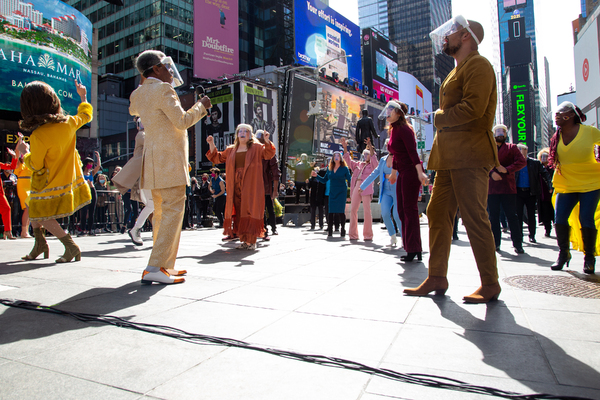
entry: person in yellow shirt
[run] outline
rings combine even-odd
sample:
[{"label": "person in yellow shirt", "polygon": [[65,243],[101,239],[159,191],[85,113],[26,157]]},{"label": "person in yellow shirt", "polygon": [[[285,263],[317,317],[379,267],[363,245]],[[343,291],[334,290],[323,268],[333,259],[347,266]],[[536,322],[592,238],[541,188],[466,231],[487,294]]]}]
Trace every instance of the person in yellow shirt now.
[{"label": "person in yellow shirt", "polygon": [[590,126],[581,124],[586,121],[586,117],[580,109],[571,102],[563,102],[558,106],[558,110],[555,115],[555,120],[558,130],[552,138],[550,146],[549,165],[555,168],[553,183],[556,194],[555,204],[556,220],[555,227],[559,249],[559,255],[557,261],[551,266],[551,270],[561,270],[565,264],[568,266],[571,258],[569,241],[571,228],[569,224],[569,217],[575,207],[579,202],[579,222],[581,226],[581,238],[583,242],[584,258],[584,273],[595,274],[595,255],[597,236],[597,230],[595,216],[600,198],[600,165],[595,158],[594,145],[600,145],[600,130]]},{"label": "person in yellow shirt", "polygon": [[74,258],[78,262],[81,257],[80,249],[58,223],[57,218],[68,217],[91,201],[90,190],[83,177],[81,160],[76,148],[76,131],[82,126],[92,120],[92,106],[86,101],[87,89],[75,80],[76,88],[81,100],[76,117],[64,115],[58,96],[48,84],[40,81],[35,81],[26,85],[23,89],[20,100],[22,119],[19,126],[25,131],[33,131],[30,137],[30,147],[20,138],[16,149],[24,155],[24,163],[32,172],[29,208],[29,214],[34,230],[35,243],[31,253],[22,258],[29,261],[44,253],[44,258],[48,258],[49,250],[42,228],[46,229],[59,239],[65,247],[65,254],[57,259],[56,263],[69,262]]},{"label": "person in yellow shirt", "polygon": [[21,238],[30,238],[28,233],[30,224],[29,213],[27,202],[31,186],[31,171],[23,162],[23,156],[18,158],[17,167],[14,171],[15,175],[18,177],[17,184],[17,193],[22,211]]}]

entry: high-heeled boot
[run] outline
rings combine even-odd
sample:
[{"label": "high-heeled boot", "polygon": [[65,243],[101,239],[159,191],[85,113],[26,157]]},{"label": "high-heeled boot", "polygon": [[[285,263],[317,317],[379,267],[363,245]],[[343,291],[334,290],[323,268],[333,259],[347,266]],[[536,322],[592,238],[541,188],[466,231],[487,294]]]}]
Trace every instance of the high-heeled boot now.
[{"label": "high-heeled boot", "polygon": [[63,263],[70,262],[74,257],[76,261],[81,261],[81,255],[80,248],[75,244],[73,240],[69,234],[68,234],[58,239],[65,245],[65,254],[56,260],[56,263]]},{"label": "high-heeled boot", "polygon": [[463,297],[463,301],[467,303],[486,303],[492,301],[497,300],[499,295],[501,291],[501,288],[498,282],[490,285],[483,285],[478,288],[473,294]]},{"label": "high-heeled boot", "polygon": [[435,291],[435,295],[441,296],[444,295],[448,288],[448,281],[446,277],[433,276],[429,276],[421,285],[416,288],[410,288],[404,289],[404,294],[411,296],[427,296],[430,292]]},{"label": "high-heeled boot", "polygon": [[559,249],[559,255],[557,260],[551,267],[552,270],[561,270],[566,263],[568,268],[571,257],[571,255],[569,250],[570,246],[569,237],[570,239],[570,226],[567,224],[555,224],[555,229],[557,238],[557,242]]},{"label": "high-heeled boot", "polygon": [[40,254],[44,253],[44,259],[49,259],[49,248],[45,238],[44,232],[42,228],[33,228],[34,238],[34,246],[30,253],[22,258],[24,260],[33,260],[37,258]]},{"label": "high-heeled boot", "polygon": [[423,260],[422,259],[422,252],[409,252],[405,255],[400,257],[401,261],[411,262],[416,256],[419,261]]},{"label": "high-heeled boot", "polygon": [[593,228],[581,228],[582,237],[585,256],[584,257],[584,265],[583,269],[584,273],[589,274],[595,274],[595,265],[596,261],[595,256],[597,233],[597,229]]}]

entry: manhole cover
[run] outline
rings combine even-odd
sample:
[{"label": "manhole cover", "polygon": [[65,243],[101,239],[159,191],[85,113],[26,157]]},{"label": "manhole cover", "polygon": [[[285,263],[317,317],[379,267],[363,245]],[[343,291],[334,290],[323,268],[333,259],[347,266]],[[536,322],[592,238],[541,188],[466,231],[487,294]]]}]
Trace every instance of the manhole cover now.
[{"label": "manhole cover", "polygon": [[510,285],[521,289],[526,290],[562,296],[583,298],[600,299],[600,280],[596,275],[588,276],[574,272],[569,272],[574,276],[554,276],[528,275],[514,276],[503,279],[503,281]]}]

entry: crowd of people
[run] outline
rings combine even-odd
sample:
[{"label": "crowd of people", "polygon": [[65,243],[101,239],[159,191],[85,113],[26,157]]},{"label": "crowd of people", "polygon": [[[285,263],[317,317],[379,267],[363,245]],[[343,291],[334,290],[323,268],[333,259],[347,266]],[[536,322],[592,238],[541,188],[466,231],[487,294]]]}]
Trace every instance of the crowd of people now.
[{"label": "crowd of people", "polygon": [[[430,182],[417,151],[416,135],[408,117],[408,106],[398,101],[389,101],[378,118],[387,121],[388,137],[382,150],[373,148],[374,124],[363,114],[364,132],[357,140],[358,152],[353,156],[345,137],[340,140],[342,151],[335,151],[320,167],[302,153],[295,165],[285,163],[290,181],[283,184],[275,147],[265,126],[241,124],[235,128],[235,142],[220,152],[211,134],[205,139],[209,146],[206,156],[215,166],[197,177],[191,176],[187,130],[211,111],[211,99],[202,95],[190,109],[184,111],[174,88],[183,82],[172,59],[159,51],[147,50],[139,55],[135,64],[142,78],[140,85],[131,96],[130,113],[137,118],[138,132],[133,157],[122,167],[116,168],[110,179],[103,172],[99,153],[82,160],[75,147],[75,131],[93,118],[85,87],[75,82],[81,101],[76,117],[65,115],[54,89],[42,82],[32,82],[25,87],[21,96],[22,129],[32,132],[28,144],[20,137],[10,163],[0,163],[1,170],[15,171],[15,176],[3,173],[3,180],[15,185],[22,214],[20,236],[27,239],[30,223],[34,239],[33,250],[22,258],[30,261],[42,254],[49,258],[46,231],[57,237],[65,246],[65,252],[56,262],[80,261],[81,250],[58,220],[79,214],[79,234],[94,235],[99,223],[108,233],[116,222],[121,233],[128,232],[134,245],[143,245],[141,231],[151,216],[153,248],[141,281],[167,284],[184,283],[186,271],[174,268],[182,229],[193,225],[212,226],[213,214],[226,242],[239,241],[238,250],[256,251],[258,239],[265,241],[278,234],[276,216],[280,196],[290,196],[297,204],[302,196],[310,208],[310,230],[326,229],[328,239],[337,230],[344,239],[349,218],[349,241],[359,241],[359,208],[362,203],[363,217],[362,238],[368,242],[374,239],[371,207],[375,193],[379,193],[378,203],[391,246],[396,246],[400,235],[404,262],[422,261],[423,250],[418,202],[423,188]],[[506,219],[516,257],[524,253],[523,232],[526,223],[529,242],[535,246],[538,222],[549,237],[554,223],[559,251],[551,270],[560,270],[571,261],[570,244],[585,253],[584,273],[595,274],[595,254],[598,248],[597,213],[600,196],[600,164],[594,147],[600,145],[600,130],[583,124],[587,117],[574,103],[561,103],[554,119],[558,128],[549,148],[541,150],[534,159],[526,145],[508,143],[509,129],[501,124],[492,128],[496,106],[496,82],[493,67],[476,51],[485,34],[480,24],[457,15],[430,34],[436,49],[454,58],[457,65],[440,88],[440,107],[432,117],[437,130],[427,167],[435,172],[427,213],[429,241],[428,277],[420,286],[403,290],[408,296],[443,295],[448,288],[447,272],[452,240],[456,240],[458,210],[468,235],[482,284],[473,294],[464,297],[465,302],[484,303],[497,299],[501,291],[498,279],[496,252],[501,252],[502,221]],[[0,204],[5,239],[14,239],[10,206],[3,188]],[[123,213],[109,213],[106,207],[115,197],[123,201]]]}]

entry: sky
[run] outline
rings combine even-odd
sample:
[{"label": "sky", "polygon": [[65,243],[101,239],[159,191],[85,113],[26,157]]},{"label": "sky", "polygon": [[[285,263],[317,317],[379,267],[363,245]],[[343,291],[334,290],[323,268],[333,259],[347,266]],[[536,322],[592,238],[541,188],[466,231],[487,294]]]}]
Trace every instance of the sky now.
[{"label": "sky", "polygon": [[[556,108],[556,96],[569,91],[571,84],[575,89],[575,81],[573,47],[572,21],[578,18],[581,11],[580,0],[535,0],[535,15],[537,30],[538,62],[538,69],[543,70],[543,63],[541,67],[539,60],[543,61],[543,56],[547,57],[550,67],[550,86],[553,110]],[[482,7],[489,2],[481,0],[452,0],[453,8],[453,15],[461,14],[467,18],[482,23],[486,32],[491,31],[491,26],[492,11],[487,7]],[[353,22],[358,23],[358,9],[357,0],[329,0],[329,6]],[[493,48],[490,35],[484,39],[480,48],[480,53],[492,60]]]}]

